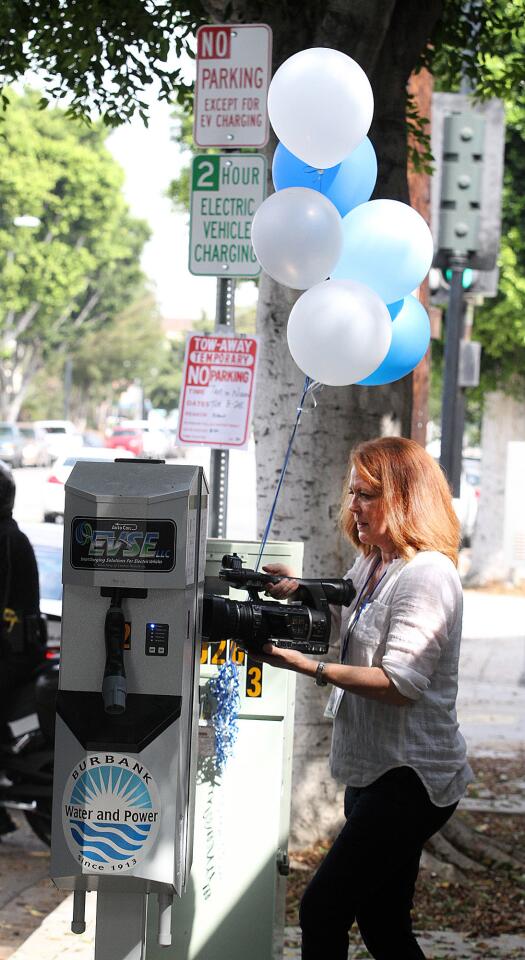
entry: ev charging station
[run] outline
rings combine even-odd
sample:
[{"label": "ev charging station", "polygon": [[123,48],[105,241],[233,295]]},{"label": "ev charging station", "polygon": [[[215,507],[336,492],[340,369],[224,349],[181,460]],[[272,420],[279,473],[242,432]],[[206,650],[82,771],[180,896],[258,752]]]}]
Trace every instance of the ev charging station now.
[{"label": "ev charging station", "polygon": [[[86,461],[77,463],[66,485],[61,661],[56,724],[51,875],[58,888],[74,892],[72,931],[83,933],[86,892],[97,893],[95,960],[245,960],[269,960],[283,956],[285,883],[290,810],[295,674],[264,665],[231,640],[201,644],[202,596],[206,574],[206,589],[245,602],[245,593],[223,584],[218,576],[224,554],[235,554],[249,566],[255,567],[260,544],[206,540],[207,486],[201,468],[126,459],[112,463]],[[238,666],[239,686],[238,736],[224,769],[217,770],[213,681],[228,657]],[[285,562],[301,573],[302,544],[267,543],[261,562]]]},{"label": "ev charging station", "polygon": [[63,579],[64,587],[61,658],[56,725],[51,875],[59,889],[74,891],[73,932],[83,932],[86,891],[97,891],[96,960],[141,960],[144,954],[147,897],[156,901],[156,939],[162,946],[171,943],[171,909],[174,896],[182,897],[191,867],[197,754],[200,630],[206,535],[207,487],[201,467],[170,465],[160,462],[127,460],[119,462],[77,462],[66,485]]}]

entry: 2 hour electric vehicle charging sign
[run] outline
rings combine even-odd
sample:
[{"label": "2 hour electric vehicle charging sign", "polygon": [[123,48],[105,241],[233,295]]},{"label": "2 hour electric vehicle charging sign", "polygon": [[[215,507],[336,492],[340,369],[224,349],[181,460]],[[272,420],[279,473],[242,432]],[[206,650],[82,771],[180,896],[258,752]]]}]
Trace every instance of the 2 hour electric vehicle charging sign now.
[{"label": "2 hour electric vehicle charging sign", "polygon": [[229,154],[225,155],[198,155],[193,159],[192,173],[189,269],[194,275],[205,275],[231,277],[254,277],[259,275],[261,268],[256,258],[251,241],[251,225],[255,212],[264,199],[266,180],[266,159],[260,155]]},{"label": "2 hour electric vehicle charging sign", "polygon": [[202,26],[197,32],[197,72],[195,92],[194,141],[200,147],[263,147],[268,141],[269,130],[266,104],[271,68],[272,33],[270,27],[264,24]]}]

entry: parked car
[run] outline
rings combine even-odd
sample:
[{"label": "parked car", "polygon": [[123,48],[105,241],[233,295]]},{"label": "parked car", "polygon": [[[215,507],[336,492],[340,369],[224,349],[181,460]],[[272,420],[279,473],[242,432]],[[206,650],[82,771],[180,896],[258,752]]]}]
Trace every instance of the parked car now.
[{"label": "parked car", "polygon": [[70,420],[40,420],[35,422],[36,426],[43,429],[47,435],[47,439],[49,452],[53,460],[66,455],[82,447],[83,443],[82,435]]},{"label": "parked car", "polygon": [[48,649],[50,656],[58,651],[60,644],[60,638],[62,607],[62,572],[63,528],[55,524],[45,523],[20,524],[20,528],[29,539],[33,547],[36,557],[39,575],[40,595],[40,609],[47,621]]},{"label": "parked car", "polygon": [[44,486],[43,497],[43,503],[44,521],[50,523],[63,523],[65,499],[65,491],[64,486],[75,464],[79,461],[83,460],[99,462],[112,461],[118,458],[133,458],[133,454],[122,448],[110,449],[102,448],[95,450],[85,448],[79,452],[59,459],[55,462]]},{"label": "parked car", "polygon": [[48,436],[43,428],[39,427],[33,422],[20,422],[16,424],[20,433],[24,439],[24,444],[22,454],[22,466],[47,467],[51,465],[53,459],[49,450]]},{"label": "parked car", "polygon": [[87,430],[82,433],[83,446],[93,448],[103,448],[105,445],[105,440],[103,434],[95,430]]},{"label": "parked car", "polygon": [[121,425],[114,428],[105,440],[106,447],[110,449],[119,448],[124,448],[136,456],[141,457],[144,452],[143,434],[142,429],[135,427],[130,427],[125,425]]},{"label": "parked car", "polygon": [[169,451],[173,445],[169,430],[163,424],[153,423],[147,420],[131,420],[119,424],[112,429],[105,442],[108,447],[120,443],[138,456],[143,456],[147,458],[162,459],[170,455]]},{"label": "parked car", "polygon": [[23,466],[23,451],[25,442],[19,428],[16,424],[7,422],[0,422],[0,459],[13,468],[17,468]]}]

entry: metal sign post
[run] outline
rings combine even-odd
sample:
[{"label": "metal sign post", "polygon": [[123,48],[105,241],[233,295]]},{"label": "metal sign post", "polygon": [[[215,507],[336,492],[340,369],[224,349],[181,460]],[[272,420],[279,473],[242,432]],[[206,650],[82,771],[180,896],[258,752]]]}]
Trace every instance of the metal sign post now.
[{"label": "metal sign post", "polygon": [[[272,30],[267,24],[206,24],[197,31],[197,70],[194,107],[194,142],[201,147],[222,147],[228,152],[222,155],[201,155],[194,158],[192,172],[189,269],[193,275],[217,275],[217,299],[215,332],[231,337],[234,333],[234,311],[235,277],[255,278],[261,272],[251,242],[251,225],[254,214],[265,197],[266,177],[266,161],[264,156],[233,154],[232,149],[264,147],[269,140],[269,122],[266,104],[272,61]],[[228,448],[211,450],[211,537],[226,537],[228,473]]]},{"label": "metal sign post", "polygon": [[[229,449],[212,449],[210,463],[210,536],[214,538],[226,538]],[[230,278],[217,278],[216,331],[231,335],[235,332],[234,313],[235,287],[235,280]]]},{"label": "metal sign post", "polygon": [[[254,154],[241,155],[229,153],[224,155],[200,155],[194,158],[192,172],[189,266],[190,272],[196,275],[220,275],[217,280],[217,291],[215,332],[227,337],[235,333],[234,316],[235,277],[256,278],[261,270],[251,243],[251,223],[257,209],[264,199],[266,182],[266,159],[262,156]],[[226,537],[229,451],[223,448],[211,450],[210,477],[210,536],[215,537]]]},{"label": "metal sign post", "polygon": [[446,314],[446,326],[442,407],[440,464],[446,474],[452,489],[453,496],[459,498],[462,461],[462,452],[465,409],[465,399],[464,390],[459,384],[459,353],[461,340],[463,335],[464,305],[462,278],[467,259],[458,256],[449,261],[452,272],[449,303]]}]

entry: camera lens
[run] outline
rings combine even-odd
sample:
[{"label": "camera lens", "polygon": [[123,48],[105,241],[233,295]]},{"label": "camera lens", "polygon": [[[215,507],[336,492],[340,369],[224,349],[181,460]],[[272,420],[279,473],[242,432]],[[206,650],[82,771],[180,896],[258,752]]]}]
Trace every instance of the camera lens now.
[{"label": "camera lens", "polygon": [[258,604],[251,601],[238,601],[219,595],[204,593],[202,638],[206,641],[213,642],[230,639],[238,641],[241,646],[254,653],[261,650],[264,643],[272,639],[279,644],[308,653],[323,654],[327,652],[330,629],[326,613],[303,605],[295,605],[289,607],[278,602],[262,602]]},{"label": "camera lens", "polygon": [[218,595],[205,594],[203,605],[203,638],[212,642],[224,639],[235,639],[250,640],[253,636],[254,628],[251,604],[237,601]]}]

